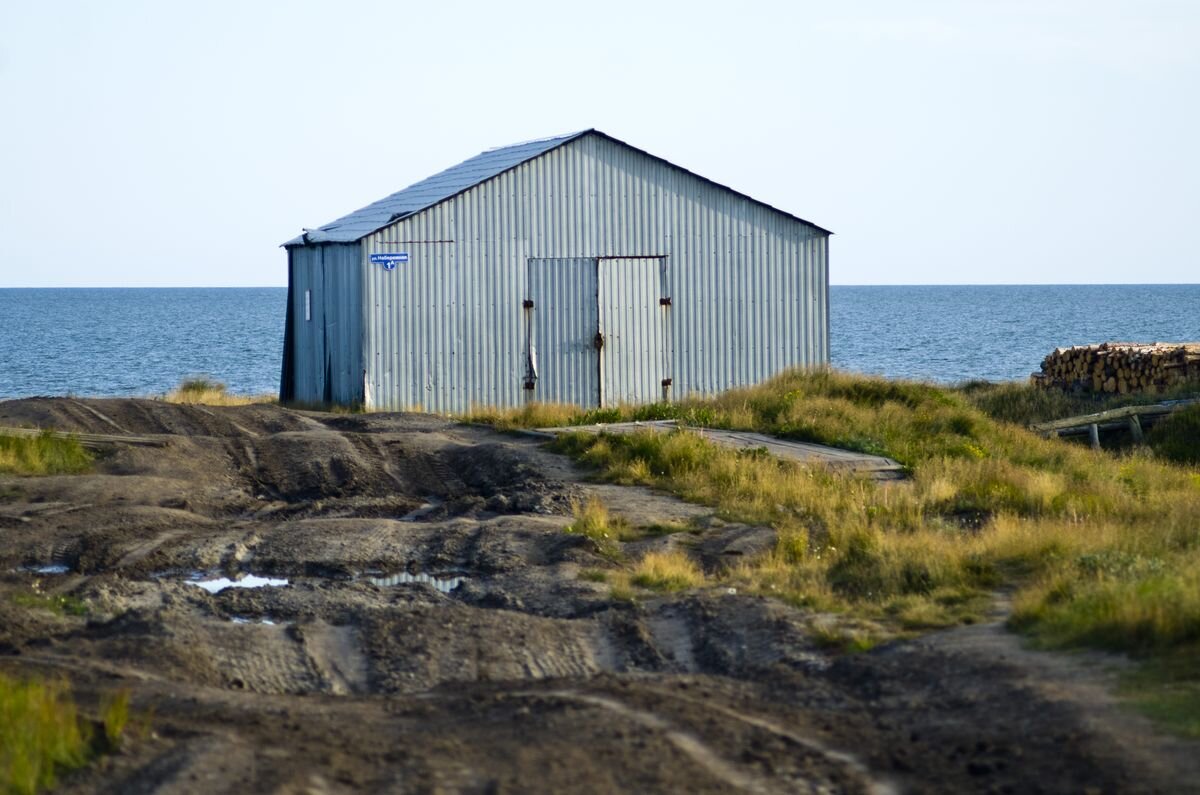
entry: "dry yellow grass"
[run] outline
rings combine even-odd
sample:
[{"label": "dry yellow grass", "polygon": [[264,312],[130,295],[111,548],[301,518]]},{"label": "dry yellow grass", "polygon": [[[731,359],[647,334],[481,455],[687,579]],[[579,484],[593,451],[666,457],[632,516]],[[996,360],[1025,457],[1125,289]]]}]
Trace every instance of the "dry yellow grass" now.
[{"label": "dry yellow grass", "polygon": [[175,389],[163,396],[163,400],[170,403],[215,406],[237,406],[278,402],[276,395],[237,395],[229,393],[225,384],[204,378],[192,378],[184,381]]},{"label": "dry yellow grass", "polygon": [[665,552],[649,552],[636,564],[629,581],[636,586],[653,590],[666,591],[678,591],[698,587],[704,583],[704,575],[692,560],[681,552],[674,550]]}]

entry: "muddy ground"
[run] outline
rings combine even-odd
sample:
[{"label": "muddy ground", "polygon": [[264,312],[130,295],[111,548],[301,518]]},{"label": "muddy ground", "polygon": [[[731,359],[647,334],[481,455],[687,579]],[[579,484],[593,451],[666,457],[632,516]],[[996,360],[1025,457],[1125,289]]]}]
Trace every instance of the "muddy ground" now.
[{"label": "muddy ground", "polygon": [[[1180,792],[1200,781],[1197,747],[1164,737],[1114,703],[1112,662],[1027,651],[995,621],[845,656],[824,649],[811,638],[812,615],[777,602],[718,589],[622,602],[580,572],[613,567],[585,538],[566,534],[572,500],[593,492],[636,525],[686,519],[700,530],[625,545],[628,559],[665,544],[685,549],[711,571],[771,544],[770,531],[722,523],[702,508],[644,490],[587,483],[585,474],[534,441],[420,415],[329,415],[265,406],[205,408],[135,400],[33,399],[0,403],[0,425],[157,437],[165,447],[115,446],[86,476],[0,479],[0,670],[68,676],[86,709],[117,688],[129,689],[136,712],[152,712],[150,733],[132,734],[123,751],[66,778],[61,791],[76,793],[295,792],[587,792],[1055,793]],[[16,604],[11,597],[35,591],[83,600],[86,616],[61,615]],[[210,592],[196,583],[249,574],[278,584]]]}]

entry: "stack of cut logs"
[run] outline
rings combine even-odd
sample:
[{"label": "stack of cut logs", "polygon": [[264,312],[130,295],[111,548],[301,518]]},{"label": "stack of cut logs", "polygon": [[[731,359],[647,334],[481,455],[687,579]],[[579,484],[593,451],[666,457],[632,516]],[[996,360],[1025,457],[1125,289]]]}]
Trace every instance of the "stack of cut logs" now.
[{"label": "stack of cut logs", "polygon": [[1156,394],[1184,381],[1200,379],[1200,343],[1128,343],[1108,342],[1100,344],[1057,349],[1042,361],[1041,372],[1031,375],[1031,382],[1036,386],[1077,391],[1127,394],[1137,392]]}]

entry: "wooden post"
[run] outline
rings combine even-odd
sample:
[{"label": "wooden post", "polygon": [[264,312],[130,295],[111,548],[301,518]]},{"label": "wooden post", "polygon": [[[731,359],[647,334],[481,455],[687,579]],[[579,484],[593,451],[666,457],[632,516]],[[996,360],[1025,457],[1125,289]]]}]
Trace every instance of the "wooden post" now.
[{"label": "wooden post", "polygon": [[1142,427],[1139,419],[1136,414],[1131,414],[1129,418],[1129,428],[1134,443],[1139,445],[1143,443],[1144,436]]},{"label": "wooden post", "polygon": [[1091,446],[1094,450],[1100,450],[1099,426],[1096,422],[1089,425],[1089,434]]}]

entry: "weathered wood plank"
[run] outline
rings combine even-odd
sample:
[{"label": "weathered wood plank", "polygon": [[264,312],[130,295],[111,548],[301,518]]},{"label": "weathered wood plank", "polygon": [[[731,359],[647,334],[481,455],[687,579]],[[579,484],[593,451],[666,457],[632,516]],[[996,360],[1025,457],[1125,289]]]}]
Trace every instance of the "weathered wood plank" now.
[{"label": "weathered wood plank", "polygon": [[[164,447],[169,443],[165,439],[143,436],[118,435],[47,431],[56,438],[75,438],[83,447],[94,448],[108,447],[122,444],[139,446]],[[6,427],[0,425],[0,436],[10,436],[30,438],[40,436],[48,432],[42,429],[30,428]]]},{"label": "weathered wood plank", "polygon": [[1033,430],[1044,434],[1054,431],[1123,419],[1132,416],[1151,416],[1171,413],[1186,405],[1190,405],[1199,402],[1200,400],[1186,400],[1153,404],[1128,406],[1097,413],[1077,416],[1048,422],[1035,424],[1029,427]]}]

